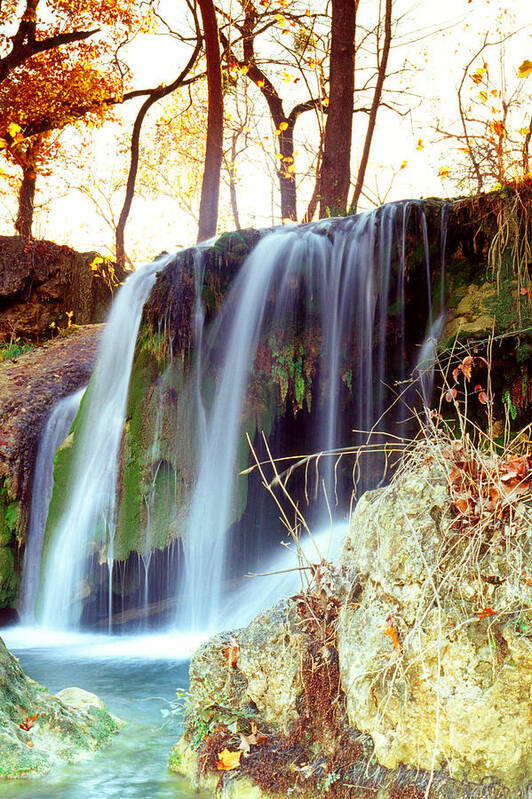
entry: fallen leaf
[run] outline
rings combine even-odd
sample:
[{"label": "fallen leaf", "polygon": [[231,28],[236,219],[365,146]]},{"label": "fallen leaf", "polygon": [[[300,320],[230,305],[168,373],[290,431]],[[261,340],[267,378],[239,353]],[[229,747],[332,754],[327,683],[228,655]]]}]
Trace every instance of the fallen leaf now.
[{"label": "fallen leaf", "polygon": [[243,751],[231,751],[226,748],[218,754],[217,769],[223,771],[229,771],[240,767],[240,759]]},{"label": "fallen leaf", "polygon": [[22,730],[29,731],[34,725],[38,717],[38,714],[35,715],[31,717],[27,717],[25,721],[20,723],[19,726]]},{"label": "fallen leaf", "polygon": [[396,651],[400,651],[401,647],[395,626],[393,624],[388,617],[386,622],[389,622],[388,626],[383,628],[383,633],[390,638],[393,644]]},{"label": "fallen leaf", "polygon": [[489,607],[485,608],[480,611],[475,612],[478,618],[477,617],[477,621],[490,616],[496,615],[496,611]]}]

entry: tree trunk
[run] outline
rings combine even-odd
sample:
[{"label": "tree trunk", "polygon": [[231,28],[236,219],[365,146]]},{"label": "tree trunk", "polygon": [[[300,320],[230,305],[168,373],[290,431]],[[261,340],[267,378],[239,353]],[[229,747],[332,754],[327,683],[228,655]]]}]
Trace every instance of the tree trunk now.
[{"label": "tree trunk", "polygon": [[350,213],[355,213],[357,208],[364,184],[365,174],[368,162],[378,111],[381,101],[383,87],[387,72],[387,66],[392,36],[392,10],[393,0],[386,0],[384,30],[385,28],[385,35],[383,49],[378,68],[378,75],[369,116],[367,129],[361,161],[359,167],[355,189],[350,209]]},{"label": "tree trunk", "polygon": [[218,28],[215,9],[212,0],[198,0],[203,24],[203,33],[206,53],[208,93],[208,111],[206,148],[201,195],[198,234],[198,242],[215,236],[218,213],[220,174],[223,151],[223,99],[221,61]]},{"label": "tree trunk", "polygon": [[16,159],[23,172],[22,180],[18,194],[18,208],[17,217],[15,223],[15,230],[22,238],[29,239],[32,237],[32,229],[34,210],[34,201],[36,188],[37,170],[37,160],[41,145],[41,138],[35,137],[28,146],[23,156]]},{"label": "tree trunk", "polygon": [[320,188],[321,192],[320,216],[345,214],[350,183],[350,163],[354,100],[354,64],[356,17],[358,0],[332,0],[331,44],[330,67],[330,89],[329,104],[325,132],[323,157]]},{"label": "tree trunk", "polygon": [[294,150],[293,137],[294,129],[292,124],[287,129],[281,132],[279,139],[281,161],[280,162],[279,174],[281,203],[281,216],[282,220],[297,221],[297,198],[294,168]]},{"label": "tree trunk", "polygon": [[136,117],[131,140],[130,153],[130,165],[129,169],[124,202],[119,218],[116,229],[115,242],[115,256],[117,263],[124,268],[126,262],[125,239],[125,227],[130,211],[135,191],[135,186],[139,160],[140,136],[143,121],[151,105],[155,103],[158,98],[153,96],[147,99],[143,104]]},{"label": "tree trunk", "polygon": [[124,201],[115,233],[115,255],[117,263],[124,267],[126,261],[125,240],[125,228],[130,211],[135,191],[136,176],[138,170],[141,128],[146,115],[151,106],[180,87],[195,63],[201,48],[199,33],[197,43],[189,60],[181,73],[172,83],[165,87],[161,87],[151,90],[149,96],[142,105],[136,117],[133,129],[130,148],[130,164]]},{"label": "tree trunk", "polygon": [[235,225],[235,229],[240,230],[241,226],[239,217],[235,175],[236,145],[237,145],[238,133],[234,133],[232,137],[231,158],[231,163],[227,165],[227,169],[229,180],[230,201]]}]

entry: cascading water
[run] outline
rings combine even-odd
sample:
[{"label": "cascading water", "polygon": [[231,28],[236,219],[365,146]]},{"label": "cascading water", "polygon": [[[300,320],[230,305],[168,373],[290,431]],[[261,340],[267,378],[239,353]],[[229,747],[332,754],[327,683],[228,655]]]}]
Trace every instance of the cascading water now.
[{"label": "cascading water", "polygon": [[48,511],[53,489],[53,471],[54,457],[59,447],[67,436],[85,391],[86,387],[58,401],[54,407],[45,425],[39,445],[35,466],[31,506],[23,568],[19,607],[19,615],[25,623],[32,622],[38,589],[44,536]]},{"label": "cascading water", "polygon": [[214,361],[220,340],[226,342],[222,362],[219,367],[220,376],[214,400],[207,421],[207,433],[200,453],[198,475],[187,526],[185,596],[188,600],[191,627],[207,629],[216,624],[220,606],[221,588],[226,550],[226,533],[231,521],[232,505],[235,498],[235,474],[241,435],[241,413],[249,376],[254,360],[270,291],[275,286],[276,297],[272,317],[280,322],[294,308],[286,303],[292,281],[299,277],[304,267],[310,290],[318,286],[312,278],[325,270],[329,241],[323,236],[318,236],[310,247],[313,234],[309,231],[301,236],[282,231],[268,236],[257,245],[242,268],[227,299],[218,322],[207,340],[207,352],[202,359],[202,367],[209,375],[216,367]]},{"label": "cascading water", "polygon": [[84,578],[83,565],[90,539],[99,538],[105,544],[108,563],[112,564],[116,482],[119,449],[123,431],[132,360],[143,307],[158,273],[166,264],[168,259],[161,258],[132,274],[122,287],[113,305],[100,346],[100,354],[81,409],[83,417],[69,475],[69,483],[66,493],[68,501],[56,530],[50,531],[51,541],[42,574],[42,601],[35,611],[43,625],[52,628],[76,626],[79,619],[79,590]]},{"label": "cascading water", "polygon": [[[213,294],[207,248],[192,250],[188,276],[178,268],[175,279],[190,287],[187,303],[192,351],[169,348],[170,360],[160,369],[149,395],[153,437],[145,474],[144,527],[135,532],[137,559],[113,564],[118,465],[134,349],[143,306],[158,273],[172,258],[161,260],[135,273],[119,292],[101,347],[101,355],[79,414],[67,488],[62,491],[69,500],[53,529],[47,531],[47,555],[43,569],[41,620],[50,627],[76,626],[87,591],[90,564],[108,562],[105,610],[111,630],[113,584],[138,583],[134,601],[147,607],[151,597],[148,573],[159,548],[157,580],[174,583],[174,590],[160,590],[168,605],[177,604],[177,626],[203,631],[225,625],[229,578],[240,580],[260,553],[253,540],[265,535],[270,547],[283,533],[270,530],[260,511],[241,499],[246,484],[237,472],[249,464],[245,434],[300,423],[299,455],[362,444],[366,436],[359,431],[385,431],[388,424],[401,425],[408,415],[399,402],[393,421],[381,420],[393,394],[389,384],[410,376],[426,331],[434,333],[442,318],[432,307],[431,255],[428,226],[422,203],[404,201],[349,218],[275,230],[264,235],[235,275],[216,314],[205,302]],[[333,507],[337,498],[345,502],[352,490],[351,469],[345,471],[339,491],[336,457],[324,454],[318,464],[313,494],[319,495],[308,515],[313,530],[323,527],[328,504],[337,520],[345,517],[346,509]],[[193,491],[178,489],[179,461],[168,452],[168,419],[154,403],[168,394],[187,408],[184,418],[192,433],[187,440],[198,452],[191,460]],[[415,248],[422,241],[416,287],[410,284],[410,236],[415,226]],[[182,533],[186,566],[180,565],[180,551],[165,563],[161,548],[176,546]],[[161,502],[171,505],[180,502],[181,508],[168,507],[168,537],[160,537]],[[251,542],[249,554],[234,548],[235,524],[243,540]],[[362,488],[374,485],[380,464],[375,462],[362,481]],[[164,308],[159,317],[158,341],[165,338]],[[300,421],[287,422],[291,402]],[[182,303],[182,288],[176,287],[173,302]],[[175,451],[184,446],[177,426]],[[273,450],[274,457],[285,454],[282,444]],[[441,229],[441,265],[446,233]],[[129,613],[122,589],[122,613]]]},{"label": "cascading water", "polygon": [[[355,349],[358,363],[354,424],[359,431],[369,431],[383,414],[386,394],[381,390],[391,358],[386,327],[392,280],[392,253],[399,265],[395,288],[399,322],[398,342],[399,348],[400,378],[407,374],[404,310],[407,229],[410,215],[417,210],[422,235],[426,286],[424,290],[425,326],[432,320],[430,256],[426,217],[419,203],[395,204],[345,220],[273,231],[256,246],[242,267],[210,333],[204,337],[206,349],[201,354],[202,384],[211,383],[216,373],[216,388],[210,402],[201,397],[201,412],[207,407],[207,434],[200,449],[197,480],[188,521],[185,546],[186,570],[183,592],[184,604],[192,629],[218,628],[225,615],[223,582],[228,569],[228,531],[235,516],[236,477],[244,430],[242,420],[251,373],[257,371],[258,343],[269,337],[281,337],[288,328],[308,331],[313,324],[319,332],[322,356],[318,358],[321,384],[313,425],[318,434],[308,448],[334,450],[345,443],[345,424],[339,424],[342,386],[353,377],[343,372],[349,348]],[[321,480],[331,505],[335,491],[334,459],[326,457]],[[399,227],[401,234],[393,249],[393,240]],[[297,369],[296,357],[288,368]]]}]

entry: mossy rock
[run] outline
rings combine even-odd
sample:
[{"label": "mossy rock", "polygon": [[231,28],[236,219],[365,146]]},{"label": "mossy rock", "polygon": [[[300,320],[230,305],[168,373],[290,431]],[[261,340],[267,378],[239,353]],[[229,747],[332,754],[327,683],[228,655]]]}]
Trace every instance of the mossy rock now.
[{"label": "mossy rock", "polygon": [[11,550],[7,547],[0,547],[0,607],[10,606],[16,600],[18,580],[15,570],[14,558]]},{"label": "mossy rock", "polygon": [[[110,714],[101,701],[80,689],[64,693],[62,698],[51,695],[48,691],[25,675],[17,661],[8,651],[0,638],[0,778],[16,778],[47,773],[55,764],[62,761],[73,762],[85,759],[102,746],[108,743],[124,724]],[[37,716],[29,730],[22,729],[20,725]],[[85,698],[83,702],[75,701],[80,694]]]}]

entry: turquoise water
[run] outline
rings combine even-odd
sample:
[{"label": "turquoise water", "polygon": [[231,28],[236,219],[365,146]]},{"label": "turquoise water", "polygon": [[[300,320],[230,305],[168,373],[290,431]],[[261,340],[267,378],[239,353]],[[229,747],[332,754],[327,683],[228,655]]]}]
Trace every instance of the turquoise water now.
[{"label": "turquoise water", "polygon": [[162,713],[176,697],[176,689],[188,687],[188,660],[193,644],[189,641],[180,642],[178,635],[157,638],[111,639],[79,636],[71,640],[66,637],[47,646],[46,638],[31,640],[31,631],[0,630],[0,634],[8,647],[18,658],[24,671],[52,692],[74,685],[95,693],[106,702],[111,712],[127,722],[127,727],[104,749],[87,761],[73,765],[60,765],[44,777],[0,783],[0,796],[4,799],[101,799],[111,797],[123,799],[183,799],[187,797],[205,798],[211,794],[194,794],[183,780],[169,772],[166,765],[168,752],[179,736],[180,726],[178,718],[165,719]]}]

